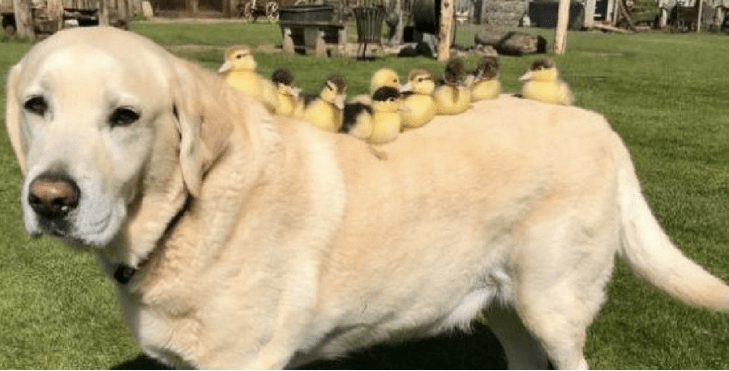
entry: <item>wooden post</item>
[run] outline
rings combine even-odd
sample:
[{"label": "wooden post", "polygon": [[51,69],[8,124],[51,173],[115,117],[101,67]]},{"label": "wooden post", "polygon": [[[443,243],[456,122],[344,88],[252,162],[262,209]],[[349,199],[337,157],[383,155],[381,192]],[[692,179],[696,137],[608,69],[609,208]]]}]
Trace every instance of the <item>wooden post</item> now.
[{"label": "wooden post", "polygon": [[348,26],[345,21],[342,28],[338,30],[338,37],[337,56],[343,57],[347,57],[347,46],[348,30]]},{"label": "wooden post", "polygon": [[701,31],[701,27],[703,7],[703,0],[695,0],[699,2],[698,6],[697,23],[696,31],[699,32]]},{"label": "wooden post", "polygon": [[559,2],[557,24],[556,28],[555,37],[554,49],[555,53],[560,55],[565,53],[566,49],[567,30],[569,21],[570,0],[560,0]]},{"label": "wooden post", "polygon": [[[233,8],[232,1],[230,0],[222,0],[223,14],[224,18],[228,18],[232,17],[233,13]],[[196,0],[192,0],[196,2],[198,1]]]},{"label": "wooden post", "polygon": [[596,0],[585,0],[585,5],[584,18],[583,27],[589,29],[593,27],[594,23],[595,14],[596,6]]},{"label": "wooden post", "polygon": [[390,45],[396,46],[402,44],[403,38],[404,27],[403,18],[402,4],[402,0],[391,0],[395,3],[394,7],[390,7],[396,12],[398,18],[398,22],[393,36],[390,41]]},{"label": "wooden post", "polygon": [[118,0],[117,3],[117,15],[119,20],[126,20],[129,18],[127,0]]},{"label": "wooden post", "polygon": [[722,25],[724,17],[724,9],[720,3],[715,9],[715,23],[716,29],[720,29]]},{"label": "wooden post", "polygon": [[452,35],[452,30],[454,10],[454,0],[441,0],[440,18],[438,47],[437,48],[437,59],[442,62],[447,61],[450,57],[450,51]]},{"label": "wooden post", "polygon": [[477,20],[477,24],[485,24],[485,16],[487,9],[487,0],[481,0],[481,7],[478,22]]},{"label": "wooden post", "polygon": [[668,11],[666,8],[662,7],[660,9],[659,27],[660,29],[664,29],[667,25],[668,15]]},{"label": "wooden post", "polygon": [[[189,14],[190,15],[194,17],[198,14],[198,4],[199,4],[198,0],[186,0],[185,4],[186,6],[186,10]],[[225,2],[223,2],[223,6],[225,10]]]},{"label": "wooden post", "polygon": [[282,50],[284,54],[294,54],[295,48],[292,36],[292,29],[288,26],[282,26]]},{"label": "wooden post", "polygon": [[53,27],[54,31],[62,30],[63,26],[63,14],[64,10],[63,4],[61,0],[46,0],[46,11],[49,18],[53,23]]},{"label": "wooden post", "polygon": [[324,29],[317,29],[316,31],[315,50],[315,56],[320,58],[325,57],[327,57],[327,53],[326,44],[324,38],[324,33],[325,33]]},{"label": "wooden post", "polygon": [[34,29],[32,9],[30,0],[13,0],[13,5],[16,24],[16,33],[21,37],[27,37],[34,41],[36,36]]},{"label": "wooden post", "polygon": [[614,16],[616,1],[614,0],[607,0],[606,12],[605,16],[605,20],[608,24],[613,25],[614,25]]},{"label": "wooden post", "polygon": [[106,26],[110,25],[109,16],[109,10],[108,1],[106,0],[97,0],[97,9],[99,21],[99,25]]}]

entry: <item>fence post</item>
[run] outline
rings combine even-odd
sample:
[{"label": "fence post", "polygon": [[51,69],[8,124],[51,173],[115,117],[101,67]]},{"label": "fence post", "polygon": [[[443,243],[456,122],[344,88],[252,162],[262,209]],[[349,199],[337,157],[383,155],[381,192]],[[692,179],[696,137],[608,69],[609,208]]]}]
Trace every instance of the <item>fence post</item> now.
[{"label": "fence post", "polygon": [[452,35],[452,28],[454,9],[454,0],[442,0],[441,5],[440,14],[439,37],[437,49],[437,59],[442,62],[447,61],[450,57],[450,51]]},{"label": "fence post", "polygon": [[13,5],[16,24],[16,31],[19,36],[23,37],[27,37],[34,41],[36,37],[34,29],[32,9],[30,0],[13,0]]},{"label": "fence post", "polygon": [[567,30],[569,21],[570,0],[560,0],[558,10],[558,16],[555,35],[555,39],[554,50],[556,54],[564,54],[566,49]]}]

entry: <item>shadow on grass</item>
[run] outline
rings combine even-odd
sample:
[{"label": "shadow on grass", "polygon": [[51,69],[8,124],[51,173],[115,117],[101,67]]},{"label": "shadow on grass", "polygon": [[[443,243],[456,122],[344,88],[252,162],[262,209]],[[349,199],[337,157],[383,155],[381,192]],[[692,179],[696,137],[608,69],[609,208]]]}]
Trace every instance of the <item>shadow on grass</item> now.
[{"label": "shadow on grass", "polygon": [[[502,348],[487,326],[480,324],[475,324],[472,332],[467,334],[459,332],[398,345],[379,345],[353,354],[344,359],[332,361],[319,361],[306,365],[303,369],[316,370],[343,369],[506,369],[506,364]],[[164,369],[166,367],[145,356],[141,355],[135,359],[127,361],[112,368],[121,370],[140,369]]]}]

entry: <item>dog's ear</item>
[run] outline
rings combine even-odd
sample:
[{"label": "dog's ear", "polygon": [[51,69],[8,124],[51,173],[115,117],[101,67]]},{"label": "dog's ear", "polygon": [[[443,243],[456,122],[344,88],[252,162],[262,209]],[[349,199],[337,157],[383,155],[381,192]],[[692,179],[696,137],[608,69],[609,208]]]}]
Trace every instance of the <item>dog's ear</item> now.
[{"label": "dog's ear", "polygon": [[25,174],[25,164],[26,150],[22,136],[20,117],[20,104],[16,95],[18,82],[21,70],[21,65],[17,64],[10,69],[7,80],[6,91],[6,106],[5,119],[7,132],[13,149],[22,173]]},{"label": "dog's ear", "polygon": [[201,194],[203,178],[205,174],[227,147],[229,138],[232,128],[231,115],[223,101],[218,100],[222,86],[215,87],[216,79],[201,68],[183,60],[176,60],[177,84],[171,84],[175,116],[180,136],[180,162],[183,179],[191,195],[198,198]]}]

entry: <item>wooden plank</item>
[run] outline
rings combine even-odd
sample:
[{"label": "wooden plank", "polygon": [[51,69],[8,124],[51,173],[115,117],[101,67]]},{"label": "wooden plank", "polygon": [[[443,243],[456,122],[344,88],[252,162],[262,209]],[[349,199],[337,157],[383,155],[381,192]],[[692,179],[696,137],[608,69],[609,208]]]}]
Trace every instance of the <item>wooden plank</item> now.
[{"label": "wooden plank", "polygon": [[346,26],[342,23],[336,22],[331,22],[311,21],[307,22],[289,21],[279,21],[279,26],[292,27],[324,27],[343,28]]},{"label": "wooden plank", "polygon": [[621,33],[631,33],[633,32],[624,29],[609,25],[605,24],[602,24],[596,23],[590,28],[605,31]]}]

